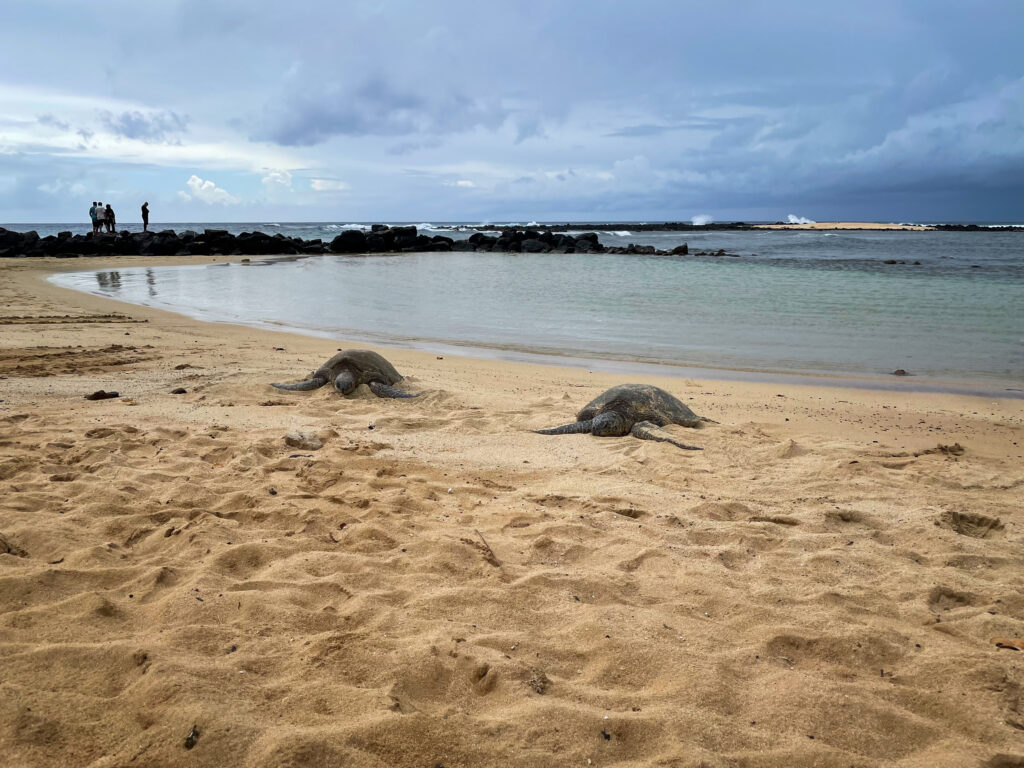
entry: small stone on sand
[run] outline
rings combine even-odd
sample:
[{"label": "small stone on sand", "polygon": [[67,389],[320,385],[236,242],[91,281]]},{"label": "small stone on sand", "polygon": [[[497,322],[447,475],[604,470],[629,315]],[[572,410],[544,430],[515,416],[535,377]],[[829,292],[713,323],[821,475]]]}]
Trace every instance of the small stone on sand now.
[{"label": "small stone on sand", "polygon": [[287,434],[284,438],[286,445],[304,450],[318,450],[323,446],[322,441],[315,435],[306,432],[292,431]]}]

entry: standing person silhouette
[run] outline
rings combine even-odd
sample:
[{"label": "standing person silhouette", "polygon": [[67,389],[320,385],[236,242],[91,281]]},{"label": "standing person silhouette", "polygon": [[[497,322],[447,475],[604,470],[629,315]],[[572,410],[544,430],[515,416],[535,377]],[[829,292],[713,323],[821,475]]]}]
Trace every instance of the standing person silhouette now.
[{"label": "standing person silhouette", "polygon": [[97,216],[96,209],[97,211],[97,202],[92,200],[92,204],[89,210],[89,215],[91,220],[92,228],[92,232],[96,233],[98,225]]},{"label": "standing person silhouette", "polygon": [[141,208],[141,212],[143,224],[143,230],[144,232],[148,231],[149,215],[148,201],[142,204]]},{"label": "standing person silhouette", "polygon": [[97,202],[96,213],[97,232],[102,234],[105,228],[106,212],[104,205],[101,201]]},{"label": "standing person silhouette", "polygon": [[107,232],[111,233],[115,231],[116,223],[115,213],[110,204],[108,203],[105,208],[105,217]]}]

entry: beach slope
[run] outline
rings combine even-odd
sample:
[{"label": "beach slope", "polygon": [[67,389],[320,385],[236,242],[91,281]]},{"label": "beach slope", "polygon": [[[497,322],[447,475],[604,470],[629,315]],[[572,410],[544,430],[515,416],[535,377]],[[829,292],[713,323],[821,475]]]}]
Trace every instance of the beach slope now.
[{"label": "beach slope", "polygon": [[[0,292],[0,750],[7,766],[771,766],[1007,766],[1024,751],[1024,652],[1024,591],[1020,577],[1024,519],[1024,400],[632,376],[665,388],[715,423],[699,430],[668,428],[701,452],[630,438],[536,435],[531,430],[570,422],[579,407],[623,378],[580,370],[381,349],[421,398],[385,401],[363,390],[345,399],[329,388],[303,393],[274,391],[268,382],[297,380],[348,344],[199,321],[58,289],[42,279],[67,261],[6,260]],[[98,389],[120,393],[114,400],[84,400]]]}]

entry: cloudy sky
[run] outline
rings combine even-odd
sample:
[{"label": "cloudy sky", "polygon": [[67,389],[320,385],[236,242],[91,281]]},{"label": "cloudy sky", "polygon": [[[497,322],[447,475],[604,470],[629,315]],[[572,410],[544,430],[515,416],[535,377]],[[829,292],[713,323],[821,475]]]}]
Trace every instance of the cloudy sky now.
[{"label": "cloudy sky", "polygon": [[817,219],[1021,221],[1024,215],[1024,4],[1018,0],[961,2],[896,0],[858,2],[559,0],[288,0],[4,0],[0,44],[0,222],[49,222],[82,220],[92,199],[112,202],[123,224],[137,220],[140,202],[148,199],[154,221],[595,220],[781,219],[791,214]]}]

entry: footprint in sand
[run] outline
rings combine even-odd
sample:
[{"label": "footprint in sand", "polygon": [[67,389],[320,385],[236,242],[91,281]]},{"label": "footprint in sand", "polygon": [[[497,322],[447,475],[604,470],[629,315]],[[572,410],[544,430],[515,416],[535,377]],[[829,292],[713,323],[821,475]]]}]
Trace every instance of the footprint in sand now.
[{"label": "footprint in sand", "polygon": [[720,521],[736,521],[750,518],[754,513],[751,508],[739,502],[705,502],[696,505],[689,509],[688,514],[694,517]]},{"label": "footprint in sand", "polygon": [[982,600],[979,596],[969,592],[961,592],[948,587],[936,586],[929,594],[927,603],[930,609],[936,613],[940,613],[976,605]]},{"label": "footprint in sand", "polygon": [[999,518],[995,518],[980,514],[950,510],[945,513],[935,521],[935,525],[947,528],[961,535],[980,539],[989,538],[1002,533],[1006,527]]}]

